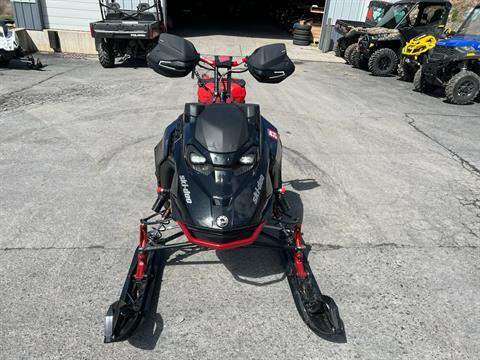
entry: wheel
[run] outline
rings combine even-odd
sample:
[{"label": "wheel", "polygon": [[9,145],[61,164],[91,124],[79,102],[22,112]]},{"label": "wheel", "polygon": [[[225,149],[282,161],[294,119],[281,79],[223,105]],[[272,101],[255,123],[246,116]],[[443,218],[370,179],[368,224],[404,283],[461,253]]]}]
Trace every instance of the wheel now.
[{"label": "wheel", "polygon": [[408,70],[403,63],[400,63],[398,66],[397,71],[398,77],[399,75],[400,80],[408,82],[412,82],[413,81],[413,77],[411,71]]},{"label": "wheel", "polygon": [[347,64],[350,64],[350,58],[352,51],[356,48],[357,44],[350,44],[346,49],[344,55],[344,59],[345,59]]},{"label": "wheel", "polygon": [[333,49],[335,56],[340,57],[342,57],[343,53],[339,45],[338,41],[335,41]]},{"label": "wheel", "polygon": [[102,41],[98,47],[98,56],[100,64],[105,68],[113,68],[115,64],[115,56],[113,46],[112,44],[108,42]]},{"label": "wheel", "polygon": [[423,75],[421,66],[420,69],[415,73],[413,81],[414,87],[415,90],[422,93],[426,93],[432,90],[432,86],[428,83]]},{"label": "wheel", "polygon": [[358,45],[352,50],[350,57],[350,62],[354,68],[362,69],[364,70],[368,70],[368,62],[364,59],[359,50]]},{"label": "wheel", "polygon": [[396,53],[392,49],[388,48],[382,48],[375,51],[371,56],[368,65],[369,71],[375,76],[387,76],[393,73],[397,67],[398,63],[398,57]]},{"label": "wheel", "polygon": [[445,90],[447,100],[451,103],[461,105],[465,105],[473,102],[478,95],[480,91],[480,78],[475,72],[465,70],[460,72],[451,78],[447,84]]},{"label": "wheel", "polygon": [[303,30],[295,29],[293,33],[294,36],[298,36],[296,35],[303,36],[308,36],[306,35],[310,36],[311,32],[310,30]]},{"label": "wheel", "polygon": [[299,40],[293,39],[293,44],[296,45],[302,46],[306,46],[310,45],[310,40]]},{"label": "wheel", "polygon": [[309,31],[309,33],[311,29],[311,25],[309,24],[303,24],[297,23],[293,25],[294,31],[297,30]]},{"label": "wheel", "polygon": [[295,40],[302,41],[306,41],[310,42],[311,38],[310,34],[308,35],[294,35],[293,38]]}]

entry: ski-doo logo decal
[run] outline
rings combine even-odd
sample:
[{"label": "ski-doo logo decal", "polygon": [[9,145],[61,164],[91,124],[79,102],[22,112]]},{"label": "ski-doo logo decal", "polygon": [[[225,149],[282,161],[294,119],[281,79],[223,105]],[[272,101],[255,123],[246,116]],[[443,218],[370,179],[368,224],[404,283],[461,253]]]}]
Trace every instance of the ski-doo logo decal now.
[{"label": "ski-doo logo decal", "polygon": [[182,187],[186,203],[188,204],[192,204],[193,202],[191,198],[191,193],[189,190],[189,186],[185,176],[181,175],[179,177],[180,183]]},{"label": "ski-doo logo decal", "polygon": [[270,129],[267,129],[268,135],[271,138],[275,140],[278,140],[278,133]]},{"label": "ski-doo logo decal", "polygon": [[257,182],[256,186],[254,190],[253,197],[253,202],[256,206],[257,205],[263,186],[265,178],[263,175],[264,174],[261,174]]},{"label": "ski-doo logo decal", "polygon": [[228,225],[229,221],[228,217],[222,215],[222,216],[217,217],[216,222],[217,226],[221,228],[225,228]]}]

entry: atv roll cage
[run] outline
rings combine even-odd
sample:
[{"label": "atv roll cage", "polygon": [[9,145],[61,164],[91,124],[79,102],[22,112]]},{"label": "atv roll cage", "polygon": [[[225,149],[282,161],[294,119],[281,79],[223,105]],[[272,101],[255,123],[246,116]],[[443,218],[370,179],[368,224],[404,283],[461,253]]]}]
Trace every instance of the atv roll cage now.
[{"label": "atv roll cage", "polygon": [[[163,21],[163,12],[161,6],[160,0],[153,0],[153,3],[151,5],[149,0],[146,2],[140,2],[137,7],[137,10],[131,10],[121,9],[120,5],[114,0],[99,0],[99,5],[101,12],[102,20],[112,20],[113,16],[117,20],[127,21],[130,20],[139,20],[142,16],[140,15],[144,14],[148,15],[151,14],[156,14],[156,19],[144,19],[147,20],[154,20]],[[155,12],[149,11],[155,8]]]}]

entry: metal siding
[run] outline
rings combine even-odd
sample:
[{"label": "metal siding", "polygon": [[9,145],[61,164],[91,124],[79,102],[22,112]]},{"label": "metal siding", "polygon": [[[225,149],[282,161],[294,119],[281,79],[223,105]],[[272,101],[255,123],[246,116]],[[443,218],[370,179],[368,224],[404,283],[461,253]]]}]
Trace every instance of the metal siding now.
[{"label": "metal siding", "polygon": [[[46,28],[54,29],[73,30],[88,31],[90,22],[101,20],[101,15],[98,3],[98,0],[42,0],[43,19]],[[136,9],[139,3],[141,2],[153,4],[153,0],[117,0],[123,9]]]},{"label": "metal siding", "polygon": [[12,3],[13,14],[18,27],[22,27],[27,29],[40,30],[43,28],[41,9],[40,5],[38,3],[39,0],[13,0]]}]

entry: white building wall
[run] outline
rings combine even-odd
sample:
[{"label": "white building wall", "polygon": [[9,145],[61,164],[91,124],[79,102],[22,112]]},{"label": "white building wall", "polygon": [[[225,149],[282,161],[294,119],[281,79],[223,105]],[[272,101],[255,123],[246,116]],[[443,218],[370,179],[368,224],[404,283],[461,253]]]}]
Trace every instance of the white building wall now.
[{"label": "white building wall", "polygon": [[[45,27],[48,28],[53,29],[89,31],[89,23],[96,21],[101,20],[101,15],[98,3],[98,0],[42,0],[42,7]],[[115,0],[125,9],[136,9],[139,2],[148,2],[153,3],[153,0]],[[162,0],[162,3],[166,3],[166,0]]]}]

